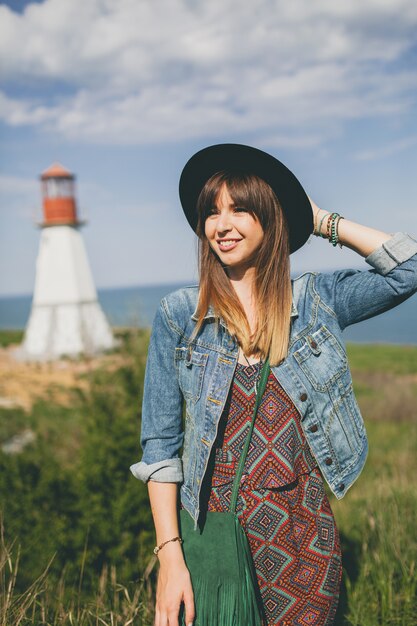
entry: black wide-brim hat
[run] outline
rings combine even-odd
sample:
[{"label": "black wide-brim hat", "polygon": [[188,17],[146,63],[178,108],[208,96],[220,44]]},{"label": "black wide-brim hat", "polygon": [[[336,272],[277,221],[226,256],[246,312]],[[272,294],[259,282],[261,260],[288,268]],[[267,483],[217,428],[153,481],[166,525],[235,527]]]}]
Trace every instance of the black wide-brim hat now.
[{"label": "black wide-brim hat", "polygon": [[181,175],[179,185],[179,193],[182,206],[186,217],[192,229],[196,232],[198,218],[197,211],[197,204],[198,198],[206,182],[216,173],[222,171],[240,172],[257,175],[270,185],[278,199],[286,216],[289,230],[290,244],[290,254],[302,247],[313,231],[313,214],[310,202],[302,186],[295,176],[286,166],[273,156],[261,150],[247,145],[226,143],[213,145],[201,150],[192,156],[186,164]]}]

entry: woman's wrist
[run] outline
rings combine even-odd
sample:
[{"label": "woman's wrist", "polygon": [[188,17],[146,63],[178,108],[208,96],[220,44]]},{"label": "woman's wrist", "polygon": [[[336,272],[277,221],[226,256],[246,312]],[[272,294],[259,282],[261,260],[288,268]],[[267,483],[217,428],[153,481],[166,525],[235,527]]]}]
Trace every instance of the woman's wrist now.
[{"label": "woman's wrist", "polygon": [[168,543],[177,541],[180,543],[182,543],[182,538],[178,536],[176,536],[174,537],[166,540],[159,545],[155,546],[154,550],[154,554],[158,555],[161,549],[165,547]]},{"label": "woman's wrist", "polygon": [[313,234],[326,239],[334,246],[339,245],[342,249],[342,243],[339,237],[339,222],[345,218],[336,212],[330,213],[318,208],[314,213],[314,225]]},{"label": "woman's wrist", "polygon": [[182,548],[180,543],[177,541],[175,542],[171,542],[165,545],[163,549],[157,554],[161,566],[162,565],[166,565],[168,566],[173,563],[178,564],[184,562],[184,556]]}]

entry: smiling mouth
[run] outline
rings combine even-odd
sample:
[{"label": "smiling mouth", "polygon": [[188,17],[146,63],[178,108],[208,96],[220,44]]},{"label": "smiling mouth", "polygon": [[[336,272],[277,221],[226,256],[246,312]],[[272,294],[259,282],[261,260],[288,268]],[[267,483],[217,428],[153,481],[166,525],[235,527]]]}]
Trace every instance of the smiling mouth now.
[{"label": "smiling mouth", "polygon": [[233,239],[229,240],[221,240],[217,242],[219,246],[219,247],[222,251],[227,250],[233,249],[239,243],[240,239]]}]

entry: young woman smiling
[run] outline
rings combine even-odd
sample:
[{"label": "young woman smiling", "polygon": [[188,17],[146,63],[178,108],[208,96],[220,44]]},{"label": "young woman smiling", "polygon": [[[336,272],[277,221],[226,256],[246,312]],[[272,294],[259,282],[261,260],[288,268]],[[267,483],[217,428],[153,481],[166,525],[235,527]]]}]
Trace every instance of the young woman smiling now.
[{"label": "young woman smiling", "polygon": [[[269,359],[268,377],[256,418],[240,484],[236,512],[248,539],[256,573],[262,619],[266,626],[302,624],[331,625],[336,612],[342,569],[339,535],[324,485],[326,481],[336,498],[342,498],[362,471],[367,453],[366,431],[354,393],[342,332],[347,326],[379,314],[403,302],[417,291],[417,241],[402,231],[391,234],[353,222],[340,215],[324,211],[309,199],[293,174],[276,158],[252,147],[235,144],[219,144],[200,151],[185,165],[180,182],[180,198],[187,219],[199,238],[199,284],[179,289],[163,298],[154,319],[145,374],[141,432],[142,460],[130,467],[134,475],[148,484],[160,564],[154,626],[178,626],[181,606],[185,611],[181,624],[200,623],[194,600],[193,582],[185,560],[180,534],[179,511],[185,509],[192,518],[195,531],[203,526],[207,511],[228,511],[232,485],[251,418],[262,365]],[[290,279],[290,255],[302,246],[313,233],[329,243],[354,249],[373,268],[369,270],[345,269],[327,273],[307,272]]]}]

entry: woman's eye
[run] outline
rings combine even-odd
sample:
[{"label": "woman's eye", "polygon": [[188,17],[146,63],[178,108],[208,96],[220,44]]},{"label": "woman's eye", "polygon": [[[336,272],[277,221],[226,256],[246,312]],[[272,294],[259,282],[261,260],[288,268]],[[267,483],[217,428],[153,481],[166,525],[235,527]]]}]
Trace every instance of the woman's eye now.
[{"label": "woman's eye", "polygon": [[[207,217],[218,214],[219,212],[219,210],[218,209],[214,207],[214,208],[207,209],[206,213],[206,217]],[[245,207],[239,206],[235,206],[237,207],[233,207],[233,211],[236,212],[247,212],[247,210]]]}]

